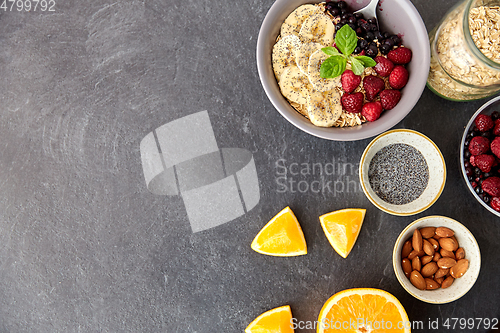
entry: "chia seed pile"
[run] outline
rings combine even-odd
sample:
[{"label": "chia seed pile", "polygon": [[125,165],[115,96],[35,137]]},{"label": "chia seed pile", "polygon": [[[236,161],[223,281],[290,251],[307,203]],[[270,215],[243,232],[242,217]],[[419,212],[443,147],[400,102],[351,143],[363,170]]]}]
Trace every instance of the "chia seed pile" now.
[{"label": "chia seed pile", "polygon": [[417,199],[423,192],[427,186],[429,178],[429,171],[427,163],[424,157],[420,151],[410,145],[397,143],[386,146],[376,153],[370,163],[368,174],[370,184],[375,193],[383,200],[391,204],[402,205],[409,203]]}]

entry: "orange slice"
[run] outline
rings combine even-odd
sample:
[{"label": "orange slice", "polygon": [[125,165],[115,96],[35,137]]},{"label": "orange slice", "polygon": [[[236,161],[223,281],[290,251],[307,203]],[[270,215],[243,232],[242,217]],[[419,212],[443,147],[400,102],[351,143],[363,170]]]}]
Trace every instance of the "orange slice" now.
[{"label": "orange slice", "polygon": [[359,235],[366,211],[366,209],[344,209],[325,214],[319,217],[321,225],[329,242],[338,254],[345,258],[349,255]]},{"label": "orange slice", "polygon": [[318,322],[317,333],[328,333],[333,332],[356,333],[365,332],[378,333],[385,332],[404,333],[411,332],[409,320],[405,310],[397,298],[385,291],[371,288],[357,288],[342,291],[332,296],[324,305],[320,312]]},{"label": "orange slice", "polygon": [[291,310],[289,305],[279,307],[268,311],[262,314],[249,324],[245,330],[245,333],[293,333],[292,322],[292,315]]},{"label": "orange slice", "polygon": [[295,256],[307,254],[307,248],[305,238],[299,223],[292,210],[288,207],[286,207],[270,220],[255,237],[250,247],[257,252],[268,255],[277,256]]}]

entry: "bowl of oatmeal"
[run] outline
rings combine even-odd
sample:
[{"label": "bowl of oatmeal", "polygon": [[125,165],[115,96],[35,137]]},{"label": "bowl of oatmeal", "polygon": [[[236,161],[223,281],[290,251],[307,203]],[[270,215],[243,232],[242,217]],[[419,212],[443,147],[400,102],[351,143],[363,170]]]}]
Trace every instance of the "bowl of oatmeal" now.
[{"label": "bowl of oatmeal", "polygon": [[[413,109],[425,87],[430,61],[430,48],[426,28],[418,12],[409,0],[383,0],[378,7],[378,22],[352,13],[366,4],[367,0],[334,1],[330,2],[295,0],[277,0],[269,10],[262,24],[257,41],[257,64],[260,80],[267,95],[273,105],[284,118],[303,131],[321,138],[339,141],[353,141],[375,136],[389,129],[398,123]],[[333,58],[342,47],[337,44],[336,33],[344,26],[350,26],[358,37],[356,48],[347,53],[345,68],[341,75],[329,78],[320,77],[320,68],[328,57]],[[381,74],[376,69],[379,63],[378,58],[383,57],[392,59],[389,54],[397,49],[411,50],[409,61],[394,61],[392,72]],[[369,57],[376,61],[377,66],[366,65],[361,73],[352,63],[352,57],[362,60]],[[344,85],[344,75],[348,72],[355,73],[359,82],[347,90]],[[402,85],[391,81],[394,72],[398,71],[395,77],[403,81]],[[371,80],[378,89],[371,93]],[[290,56],[290,49],[301,50]],[[328,55],[324,49],[328,47],[331,51]]]}]

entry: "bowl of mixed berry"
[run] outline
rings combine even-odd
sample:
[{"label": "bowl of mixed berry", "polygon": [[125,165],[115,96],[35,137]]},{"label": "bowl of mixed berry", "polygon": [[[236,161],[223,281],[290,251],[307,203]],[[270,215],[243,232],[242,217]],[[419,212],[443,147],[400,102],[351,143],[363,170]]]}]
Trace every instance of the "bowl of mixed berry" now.
[{"label": "bowl of mixed berry", "polygon": [[276,0],[263,21],[257,43],[257,66],[262,84],[267,95],[274,106],[287,120],[300,129],[313,135],[331,140],[346,141],[358,140],[374,136],[386,131],[398,123],[413,109],[425,87],[430,61],[430,49],[425,26],[418,12],[409,0],[388,0],[380,1],[376,18],[363,16],[355,11],[365,4],[357,0],[310,1],[304,0]]},{"label": "bowl of mixed berry", "polygon": [[464,132],[461,143],[460,156],[462,173],[469,189],[476,199],[487,209],[494,214],[500,217],[500,96],[491,100],[482,106],[471,118]]}]

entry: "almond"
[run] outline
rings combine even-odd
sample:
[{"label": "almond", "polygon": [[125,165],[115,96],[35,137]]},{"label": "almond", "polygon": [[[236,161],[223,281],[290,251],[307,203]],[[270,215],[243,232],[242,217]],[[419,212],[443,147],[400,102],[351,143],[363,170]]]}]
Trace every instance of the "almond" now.
[{"label": "almond", "polygon": [[440,286],[437,282],[432,279],[428,278],[425,278],[426,288],[428,290],[434,290],[439,288]]},{"label": "almond", "polygon": [[437,228],[436,228],[435,232],[437,236],[442,238],[443,237],[450,237],[454,236],[454,232],[450,229],[446,227],[439,227]]},{"label": "almond", "polygon": [[452,238],[441,238],[440,240],[439,238],[439,243],[442,249],[444,249],[448,251],[456,251],[458,247],[458,243]]},{"label": "almond", "polygon": [[423,251],[429,256],[433,256],[435,252],[434,246],[428,241],[425,238],[423,241]]},{"label": "almond", "polygon": [[402,258],[404,258],[408,257],[408,256],[412,250],[413,250],[411,241],[409,240],[407,240],[404,244],[402,249],[402,253],[401,254]]},{"label": "almond", "polygon": [[439,252],[437,252],[434,254],[433,261],[437,262],[440,258],[441,260],[441,256]]},{"label": "almond", "polygon": [[410,260],[406,258],[402,260],[402,268],[407,278],[409,278],[412,270],[412,266]]},{"label": "almond", "polygon": [[440,259],[439,259],[437,263],[437,265],[441,268],[449,268],[453,267],[456,263],[456,260],[448,257],[444,257]]},{"label": "almond", "polygon": [[422,265],[426,265],[427,264],[433,260],[433,256],[426,256],[422,257],[421,261]]},{"label": "almond", "polygon": [[435,235],[431,238],[438,240],[442,237],[439,237],[441,236]]},{"label": "almond", "polygon": [[465,258],[465,251],[461,246],[460,249],[459,247],[455,253],[456,260],[460,260]]},{"label": "almond", "polygon": [[429,238],[428,240],[433,246],[435,251],[438,251],[440,247],[439,242],[439,241],[433,238]]},{"label": "almond", "polygon": [[434,276],[435,280],[437,278],[441,278],[446,276],[449,272],[449,269],[446,269],[440,268],[435,272]]},{"label": "almond", "polygon": [[443,249],[442,250],[441,248],[440,253],[443,258],[446,257],[448,257],[454,259],[455,259],[455,254],[453,252]]},{"label": "almond", "polygon": [[422,266],[421,267],[421,262],[419,257],[418,256],[416,257],[412,260],[412,269],[415,270],[420,271]]},{"label": "almond", "polygon": [[424,279],[420,273],[417,271],[415,270],[411,272],[410,277],[410,282],[417,288],[421,290],[425,290],[426,288],[426,283]]},{"label": "almond", "polygon": [[426,239],[433,237],[435,234],[436,227],[425,227],[420,229],[419,230],[423,238]]},{"label": "almond", "polygon": [[413,260],[416,256],[420,257],[425,255],[425,252],[423,250],[420,252],[415,251],[417,250],[412,250],[410,254],[408,255],[408,259]]},{"label": "almond", "polygon": [[444,280],[444,277],[436,278],[435,276],[434,280],[441,285]]},{"label": "almond", "polygon": [[453,283],[454,279],[454,278],[450,276],[448,277],[442,282],[441,287],[441,288],[445,289],[449,287]]},{"label": "almond", "polygon": [[423,277],[429,277],[433,275],[437,272],[439,268],[437,264],[435,262],[431,262],[423,266],[423,267],[420,271]]},{"label": "almond", "polygon": [[459,278],[463,276],[468,269],[469,263],[470,262],[466,259],[462,259],[457,261],[456,265],[455,265],[450,269],[450,273],[453,278]]},{"label": "almond", "polygon": [[413,249],[419,252],[423,250],[423,242],[422,237],[418,229],[416,229],[413,234],[412,241],[412,243]]}]

